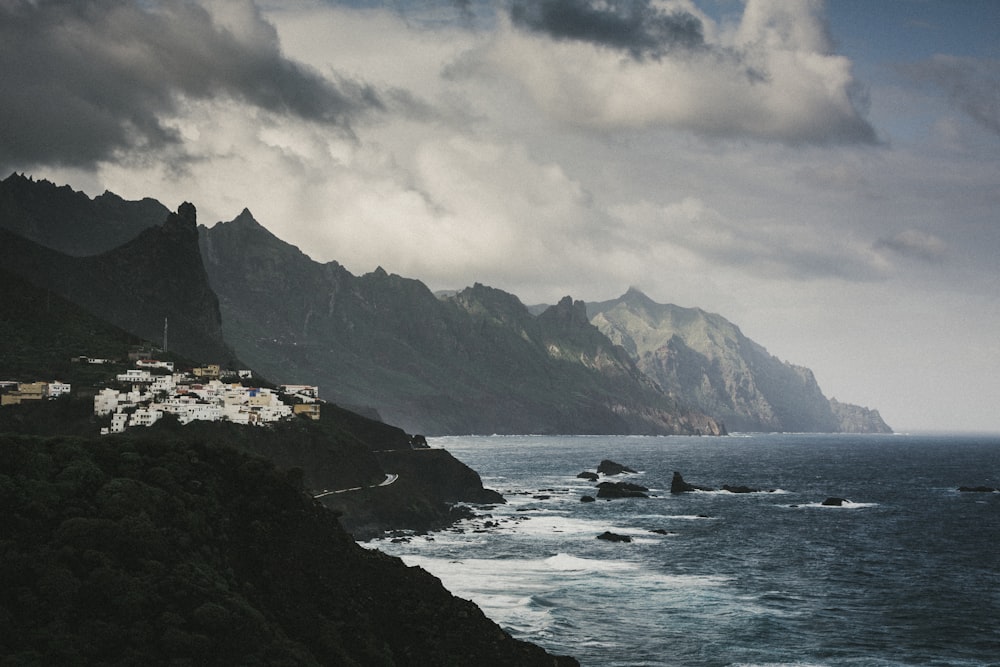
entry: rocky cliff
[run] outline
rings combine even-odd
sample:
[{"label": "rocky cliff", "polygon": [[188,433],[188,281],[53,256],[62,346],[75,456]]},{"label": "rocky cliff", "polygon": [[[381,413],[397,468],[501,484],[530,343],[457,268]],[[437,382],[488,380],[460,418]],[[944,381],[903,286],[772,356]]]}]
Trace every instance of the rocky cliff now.
[{"label": "rocky cliff", "polygon": [[658,304],[634,288],[618,299],[588,305],[588,311],[595,326],[627,351],[647,376],[684,402],[721,420],[730,431],[845,432],[892,432],[876,411],[831,401],[825,397],[809,369],[785,362],[768,353],[764,347],[743,335],[739,328],[721,316],[698,309]]}]

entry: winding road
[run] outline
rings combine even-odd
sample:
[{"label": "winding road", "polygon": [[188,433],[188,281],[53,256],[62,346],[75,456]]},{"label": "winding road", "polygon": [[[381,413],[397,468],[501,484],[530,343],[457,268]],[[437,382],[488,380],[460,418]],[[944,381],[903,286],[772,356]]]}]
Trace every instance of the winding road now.
[{"label": "winding road", "polygon": [[393,473],[386,473],[385,479],[381,482],[377,484],[370,485],[366,487],[362,486],[348,488],[333,490],[325,490],[322,492],[313,496],[314,499],[318,499],[329,495],[362,490],[366,488],[372,488],[388,486],[396,482],[400,475]]}]

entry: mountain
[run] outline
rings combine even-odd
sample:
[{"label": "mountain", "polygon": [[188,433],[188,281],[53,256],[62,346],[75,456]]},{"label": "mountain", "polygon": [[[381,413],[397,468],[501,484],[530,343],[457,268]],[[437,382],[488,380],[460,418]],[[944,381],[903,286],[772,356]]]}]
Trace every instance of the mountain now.
[{"label": "mountain", "polygon": [[[93,200],[68,188],[13,175],[0,187],[0,266],[141,338],[162,341],[164,320],[169,323],[169,348],[192,358],[228,362],[236,358],[275,381],[317,384],[327,399],[399,425],[410,432],[433,434],[488,433],[723,433],[718,420],[739,431],[890,431],[876,411],[826,399],[810,370],[778,360],[723,318],[703,311],[656,304],[634,289],[618,300],[587,305],[567,297],[554,306],[526,307],[513,295],[480,284],[435,296],[423,283],[378,270],[357,277],[336,262],[319,264],[260,225],[246,209],[233,221],[197,227],[195,207],[186,203],[151,227],[148,217],[164,210],[154,201],[126,202],[108,192]],[[134,239],[116,246],[109,230],[129,227],[142,229]],[[44,238],[77,255],[100,251],[87,257],[72,257],[39,243]],[[80,231],[91,228],[95,231],[83,244]]]},{"label": "mountain", "polygon": [[624,348],[647,376],[684,402],[721,420],[732,431],[840,432],[892,432],[876,411],[826,399],[809,369],[784,362],[768,353],[765,348],[743,335],[739,328],[721,316],[698,309],[659,304],[634,288],[616,300],[587,304],[592,323],[610,339]]},{"label": "mountain", "polygon": [[0,183],[0,227],[45,246],[69,255],[80,256],[94,255],[126,243],[149,227],[160,224],[167,217],[169,210],[155,199],[147,198],[137,201],[127,201],[109,191],[91,200],[85,193],[72,190],[69,186],[58,186],[46,180],[37,180],[14,173]]},{"label": "mountain", "polygon": [[146,228],[130,241],[113,249],[91,256],[70,256],[9,231],[4,224],[0,230],[0,267],[43,289],[48,290],[84,308],[101,319],[144,339],[162,342],[167,328],[169,349],[190,358],[214,361],[228,365],[236,362],[236,356],[223,340],[218,301],[208,282],[199,249],[195,206],[185,203],[174,213],[169,213],[161,225]]},{"label": "mountain", "polygon": [[588,322],[583,304],[568,299],[535,318],[514,296],[478,284],[441,300],[419,281],[388,274],[382,269],[357,277],[335,262],[319,264],[263,228],[246,209],[235,220],[200,229],[202,254],[212,287],[219,296],[226,338],[245,361],[276,381],[293,378],[322,387],[323,395],[340,404],[375,406],[383,418],[411,432],[439,434],[479,433],[717,433],[719,428],[710,418],[684,409],[648,381],[630,360]]}]

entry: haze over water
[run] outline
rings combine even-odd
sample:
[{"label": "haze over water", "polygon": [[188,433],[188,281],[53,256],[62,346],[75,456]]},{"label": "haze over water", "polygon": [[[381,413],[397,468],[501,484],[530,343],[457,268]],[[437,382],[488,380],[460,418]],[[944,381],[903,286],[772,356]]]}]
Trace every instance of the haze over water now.
[{"label": "haze over water", "polygon": [[[722,438],[648,437],[452,437],[432,440],[481,473],[485,486],[499,490],[509,501],[452,530],[413,538],[407,542],[376,541],[370,544],[433,572],[456,595],[470,599],[514,635],[578,658],[583,665],[992,665],[1000,660],[1000,560],[998,553],[1000,493],[959,493],[958,486],[1000,486],[1000,436],[751,435]],[[636,469],[639,474],[610,478],[649,486],[651,498],[580,503],[581,495],[596,495],[595,484],[575,477],[607,457]],[[674,469],[692,483],[718,488],[725,484],[760,488],[761,493],[698,492],[671,496],[668,489]],[[604,530],[631,537],[631,543],[612,543],[596,539]],[[820,504],[831,495],[850,500],[840,508]]]}]

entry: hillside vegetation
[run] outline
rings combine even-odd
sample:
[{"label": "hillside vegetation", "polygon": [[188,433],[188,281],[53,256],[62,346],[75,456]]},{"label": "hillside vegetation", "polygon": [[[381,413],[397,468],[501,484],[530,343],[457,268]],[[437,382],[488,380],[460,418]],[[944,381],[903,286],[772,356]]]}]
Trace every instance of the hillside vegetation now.
[{"label": "hillside vegetation", "polygon": [[294,475],[278,473],[269,462],[193,438],[164,436],[146,439],[0,436],[0,644],[0,664],[213,665],[539,665],[576,664],[570,659],[557,660],[536,646],[512,639],[470,602],[453,597],[434,577],[384,554],[359,547],[339,526],[331,513],[302,494]]}]

